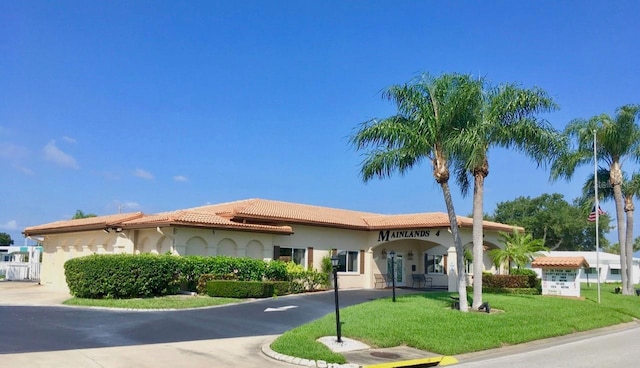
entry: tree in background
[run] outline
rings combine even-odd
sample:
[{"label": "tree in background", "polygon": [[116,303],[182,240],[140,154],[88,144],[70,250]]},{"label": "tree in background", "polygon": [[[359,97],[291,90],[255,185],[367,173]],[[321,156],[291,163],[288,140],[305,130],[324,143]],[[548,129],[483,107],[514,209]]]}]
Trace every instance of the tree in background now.
[{"label": "tree in background", "polygon": [[[640,198],[640,174],[634,173],[629,180],[623,171],[623,181],[621,186],[624,202],[624,210],[626,219],[625,244],[633,244],[629,259],[633,257],[633,252],[636,251],[636,244],[633,239],[634,217],[634,212],[635,208],[633,198]],[[609,170],[601,167],[598,171],[598,196],[600,200],[610,200],[614,199],[614,195],[612,187],[609,183],[610,174]],[[592,173],[583,186],[583,196],[585,200],[593,202],[595,195],[594,180],[596,179]],[[615,249],[617,251],[611,253],[620,254],[620,245],[617,243],[607,248],[611,250]]]},{"label": "tree in background", "polygon": [[[604,247],[601,249],[605,252],[619,255],[620,253],[620,247],[618,243],[614,243],[616,244],[611,244]],[[633,242],[633,251],[635,252],[640,251],[640,237],[636,237]]]},{"label": "tree in background", "polygon": [[0,232],[0,245],[13,245],[14,243],[14,242],[11,237],[10,234],[2,232]]},{"label": "tree in background", "polygon": [[88,213],[86,214],[81,210],[77,210],[75,214],[72,218],[73,219],[79,219],[86,218],[97,217],[97,215],[92,213]]},{"label": "tree in background", "polygon": [[622,164],[627,160],[640,161],[640,128],[635,122],[640,116],[640,105],[626,105],[617,109],[615,117],[603,114],[587,119],[576,119],[569,123],[564,132],[575,145],[561,156],[552,165],[551,179],[563,178],[570,179],[578,166],[589,164],[594,164],[593,149],[594,131],[597,138],[597,156],[599,162],[603,162],[610,173],[609,182],[612,188],[616,211],[618,242],[622,245],[620,254],[621,264],[622,294],[627,295],[634,295],[634,287],[630,273],[632,269],[632,244],[626,244],[626,232],[622,186],[623,181]]},{"label": "tree in background", "polygon": [[479,82],[467,75],[453,74],[444,74],[438,77],[433,77],[427,74],[411,83],[391,86],[383,92],[383,98],[395,102],[398,114],[380,120],[376,119],[365,122],[353,134],[350,139],[351,144],[358,150],[367,149],[360,173],[365,183],[374,177],[383,178],[388,177],[396,170],[402,175],[425,159],[431,162],[435,179],[442,189],[456,251],[457,277],[458,292],[460,296],[460,311],[468,312],[464,258],[464,253],[449,184],[450,172],[450,160],[456,151],[452,146],[453,139],[475,119],[481,102]]},{"label": "tree in background", "polygon": [[[543,194],[536,198],[524,197],[519,197],[512,201],[501,202],[497,204],[493,215],[489,219],[498,222],[516,226],[521,226],[536,239],[541,239],[546,247],[552,250],[595,251],[595,223],[587,221],[588,214],[591,209],[591,204],[587,205],[579,200],[574,200],[573,204],[568,203],[561,194],[556,193],[552,194]],[[600,243],[603,247],[609,244],[608,240],[603,236],[609,231],[610,218],[607,214],[600,216],[600,227],[599,231]]]},{"label": "tree in background", "polygon": [[[539,165],[548,161],[562,150],[565,143],[562,135],[550,126],[537,115],[555,110],[557,106],[544,90],[537,88],[525,89],[513,84],[503,84],[493,88],[481,81],[479,85],[483,90],[478,95],[482,100],[474,123],[457,135],[457,141],[453,146],[460,150],[459,159],[455,160],[458,182],[462,190],[462,194],[466,196],[469,185],[468,175],[473,178],[473,227],[472,231],[473,247],[473,259],[483,260],[483,204],[484,182],[489,173],[488,150],[495,146],[516,150],[530,157]],[[482,277],[473,277],[473,309],[479,308],[483,304],[482,291]],[[483,262],[473,262],[473,275],[481,275],[483,271]]]},{"label": "tree in background", "polygon": [[506,265],[509,274],[512,265],[515,264],[518,269],[525,266],[529,263],[536,257],[540,255],[539,252],[548,250],[541,239],[534,239],[532,235],[527,233],[521,232],[514,228],[513,232],[509,234],[504,232],[499,233],[500,240],[504,245],[503,249],[497,248],[489,251],[489,255],[498,269],[502,265]]}]

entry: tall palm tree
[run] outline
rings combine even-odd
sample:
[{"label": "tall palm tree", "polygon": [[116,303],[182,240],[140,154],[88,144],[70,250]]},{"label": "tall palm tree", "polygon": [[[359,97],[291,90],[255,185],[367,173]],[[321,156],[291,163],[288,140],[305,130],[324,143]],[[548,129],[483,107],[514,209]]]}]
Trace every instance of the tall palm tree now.
[{"label": "tall palm tree", "polygon": [[487,88],[482,95],[482,104],[476,121],[462,134],[458,135],[459,142],[454,143],[455,147],[461,149],[460,158],[456,160],[458,181],[461,185],[463,195],[467,194],[469,184],[467,173],[473,178],[474,185],[473,196],[473,259],[477,260],[473,265],[473,309],[483,304],[482,295],[483,250],[483,196],[484,182],[489,172],[488,150],[493,146],[515,149],[534,159],[539,165],[560,152],[564,144],[563,136],[536,115],[555,110],[557,106],[544,90],[538,88],[524,89],[515,84],[504,84],[494,88]]},{"label": "tall palm tree", "polygon": [[[632,255],[635,249],[633,244],[634,212],[635,208],[633,198],[640,198],[640,174],[634,173],[629,181],[623,172],[623,181],[621,187],[624,203],[624,211],[626,219],[625,224],[626,228],[625,233],[625,244],[631,244],[631,250],[627,254],[627,271],[628,269],[627,277],[632,288],[631,293],[633,293],[632,270]],[[613,187],[609,185],[610,171],[601,167],[598,171],[598,195],[599,199],[609,200],[614,198]],[[595,197],[595,193],[594,184],[595,178],[593,174],[588,177],[583,187],[583,199],[588,200]],[[618,253],[621,254],[621,249],[618,243]]]},{"label": "tall palm tree", "polygon": [[618,240],[621,250],[620,255],[622,272],[622,291],[626,296],[634,293],[630,275],[632,257],[631,244],[626,244],[626,236],[624,216],[624,198],[622,192],[622,185],[623,181],[622,166],[627,159],[634,161],[640,160],[640,128],[635,122],[640,116],[640,105],[626,105],[616,109],[616,114],[613,118],[606,114],[597,115],[587,120],[581,119],[573,120],[565,129],[565,134],[571,139],[575,141],[575,147],[561,155],[552,165],[551,178],[556,179],[562,177],[569,180],[575,171],[576,167],[584,164],[593,163],[593,132],[596,132],[598,160],[605,163],[609,173],[609,182],[612,191],[616,209]]},{"label": "tall palm tree", "polygon": [[499,234],[500,240],[504,245],[504,249],[496,248],[488,252],[496,267],[507,264],[507,269],[509,274],[512,264],[515,264],[518,269],[531,262],[535,257],[539,256],[539,252],[549,250],[544,245],[543,239],[534,239],[531,234],[521,232],[514,228],[512,234],[501,232]]},{"label": "tall palm tree", "polygon": [[351,136],[350,141],[358,150],[368,149],[361,167],[361,176],[365,182],[375,177],[382,178],[389,177],[396,169],[401,175],[425,159],[430,160],[433,170],[433,176],[442,189],[456,251],[457,277],[458,291],[460,295],[460,310],[464,312],[468,311],[464,254],[454,207],[448,182],[450,177],[449,160],[454,151],[451,145],[454,137],[467,127],[477,115],[480,99],[478,95],[481,91],[479,82],[467,75],[453,74],[444,74],[438,77],[426,74],[408,84],[391,86],[383,92],[383,98],[395,102],[398,114],[382,119],[373,119],[362,124]]}]

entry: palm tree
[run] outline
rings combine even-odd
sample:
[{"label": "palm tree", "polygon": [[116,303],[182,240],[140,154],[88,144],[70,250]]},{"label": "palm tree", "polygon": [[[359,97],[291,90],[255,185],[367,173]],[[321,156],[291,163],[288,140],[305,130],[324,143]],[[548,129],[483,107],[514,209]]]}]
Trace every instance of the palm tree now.
[{"label": "palm tree", "polygon": [[[640,174],[634,173],[629,181],[623,172],[623,181],[621,186],[624,203],[624,211],[626,219],[625,244],[631,244],[631,253],[627,253],[627,262],[631,263],[633,258],[632,253],[635,251],[633,235],[634,221],[634,213],[635,207],[633,201],[633,197],[640,198]],[[601,167],[598,171],[598,193],[599,199],[608,200],[615,198],[611,185],[609,185],[610,171]],[[585,183],[583,187],[583,197],[585,201],[595,197],[594,181],[595,181],[594,175],[590,175]],[[632,265],[627,265],[629,271],[627,276],[629,279],[629,284],[632,284]],[[621,254],[619,244],[615,244],[617,248],[616,254]]]},{"label": "palm tree", "polygon": [[[474,184],[473,201],[473,258],[481,261],[473,262],[473,275],[482,275],[483,269],[483,196],[484,182],[489,173],[488,150],[493,146],[515,149],[533,158],[539,165],[560,152],[564,143],[562,136],[536,115],[555,110],[557,106],[544,90],[538,88],[524,89],[514,84],[504,84],[494,88],[487,89],[483,95],[482,103],[477,120],[465,133],[458,136],[459,140],[454,146],[461,149],[459,160],[456,160],[458,181],[461,185],[463,195],[467,194],[469,183],[467,172],[473,179]],[[473,277],[473,309],[478,308],[482,303],[482,277]]]},{"label": "palm tree", "polygon": [[626,244],[626,237],[624,217],[624,208],[625,204],[622,192],[623,175],[622,170],[622,164],[628,159],[635,161],[640,160],[640,129],[635,121],[640,117],[640,105],[626,105],[616,109],[616,116],[613,118],[606,114],[595,116],[588,120],[580,119],[573,120],[565,129],[565,134],[576,143],[576,147],[564,153],[553,163],[551,175],[552,179],[562,177],[570,179],[578,165],[593,163],[593,131],[596,135],[598,160],[604,161],[609,172],[609,181],[615,202],[618,236],[618,241],[621,245],[622,291],[626,296],[634,293],[632,281],[630,274],[632,257],[631,244]]},{"label": "palm tree", "polygon": [[542,239],[534,239],[532,235],[527,233],[521,232],[514,228],[512,234],[499,232],[500,240],[504,245],[503,249],[498,248],[489,251],[489,254],[497,268],[505,263],[509,274],[512,263],[519,269],[532,261],[535,257],[539,256],[541,251],[548,251]]},{"label": "palm tree", "polygon": [[465,269],[463,256],[464,252],[458,228],[457,220],[448,182],[450,177],[449,160],[454,151],[451,146],[454,137],[469,125],[476,116],[480,101],[479,94],[481,90],[479,82],[467,75],[453,74],[446,74],[436,77],[425,74],[420,78],[407,84],[391,86],[383,92],[383,98],[394,102],[397,107],[397,114],[380,120],[374,119],[363,123],[351,136],[350,141],[358,150],[368,149],[361,167],[361,176],[365,182],[375,177],[382,178],[389,177],[396,169],[401,175],[425,159],[430,160],[433,168],[433,176],[442,189],[456,251],[457,277],[458,291],[460,295],[460,311],[468,312]]}]

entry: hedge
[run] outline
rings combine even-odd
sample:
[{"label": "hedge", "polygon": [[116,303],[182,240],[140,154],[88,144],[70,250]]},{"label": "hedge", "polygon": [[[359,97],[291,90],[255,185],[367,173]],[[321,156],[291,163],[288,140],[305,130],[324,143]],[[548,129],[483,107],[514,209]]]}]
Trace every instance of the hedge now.
[{"label": "hedge", "polygon": [[166,255],[153,255],[147,254],[135,255],[116,254],[118,255],[95,255],[68,260],[64,265],[66,280],[72,295],[83,298],[127,298],[159,296],[178,293],[180,284],[179,276],[180,272],[177,257]]},{"label": "hedge", "polygon": [[[244,281],[285,281],[288,286],[283,288],[291,292],[290,277],[287,272],[287,265],[280,261],[265,261],[256,259],[222,256],[207,257],[197,256],[178,257],[171,255],[161,255],[145,254],[135,255],[120,254],[116,255],[95,255],[71,259],[64,264],[66,281],[73,296],[87,298],[126,298],[160,296],[177,293],[181,289],[196,290],[200,277],[205,274],[213,275],[210,279],[222,279]],[[305,284],[315,284],[317,279],[309,275],[305,280]],[[204,285],[199,288],[200,293],[204,290]]]},{"label": "hedge", "polygon": [[206,292],[208,296],[215,297],[242,298],[262,298],[271,297],[277,295],[283,295],[287,293],[289,283],[281,281],[280,282],[266,281],[262,282],[254,281],[217,280],[216,280],[206,282]]}]

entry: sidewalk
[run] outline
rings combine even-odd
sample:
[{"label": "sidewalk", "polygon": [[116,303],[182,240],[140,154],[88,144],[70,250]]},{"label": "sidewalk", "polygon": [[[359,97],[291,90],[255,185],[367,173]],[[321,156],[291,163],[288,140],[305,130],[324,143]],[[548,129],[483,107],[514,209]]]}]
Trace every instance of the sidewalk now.
[{"label": "sidewalk", "polygon": [[30,281],[10,281],[0,280],[0,305],[31,306],[57,306],[71,297],[68,291],[54,289],[50,287],[41,285],[36,282]]}]

